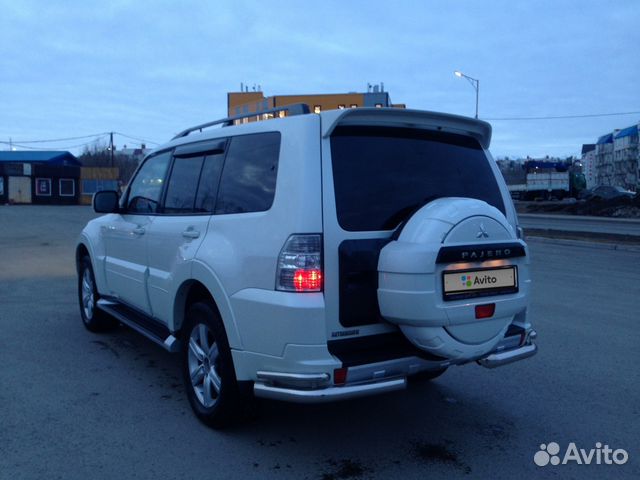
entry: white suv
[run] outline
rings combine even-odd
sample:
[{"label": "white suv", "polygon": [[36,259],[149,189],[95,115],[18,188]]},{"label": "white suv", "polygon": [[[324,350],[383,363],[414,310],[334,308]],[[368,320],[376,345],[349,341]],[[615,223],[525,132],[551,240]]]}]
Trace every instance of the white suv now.
[{"label": "white suv", "polygon": [[249,122],[238,117],[190,128],[144,158],[121,199],[116,192],[98,192],[93,199],[95,211],[108,214],[87,223],[76,250],[81,317],[88,330],[98,331],[124,323],[170,351],[181,352],[186,393],[197,416],[211,426],[222,426],[234,419],[246,399],[254,396],[298,402],[322,402],[403,389],[409,376],[435,378],[450,366],[476,361],[487,368],[505,364],[536,354],[535,333],[526,317],[530,286],[529,257],[508,191],[488,149],[492,128],[485,122],[447,114],[401,109],[348,109],[309,114],[305,106],[291,106],[260,114],[270,120]]}]

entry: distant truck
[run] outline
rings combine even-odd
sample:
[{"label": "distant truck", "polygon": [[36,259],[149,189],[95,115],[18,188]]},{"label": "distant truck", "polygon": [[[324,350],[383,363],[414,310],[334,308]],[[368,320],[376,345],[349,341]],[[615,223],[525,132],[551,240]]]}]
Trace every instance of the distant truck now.
[{"label": "distant truck", "polygon": [[510,184],[508,187],[512,197],[521,200],[537,200],[535,199],[548,200],[555,199],[559,200],[569,197],[577,198],[578,194],[586,188],[586,180],[583,173],[563,163],[557,162],[547,162],[529,161],[525,163],[526,179],[525,183]]}]

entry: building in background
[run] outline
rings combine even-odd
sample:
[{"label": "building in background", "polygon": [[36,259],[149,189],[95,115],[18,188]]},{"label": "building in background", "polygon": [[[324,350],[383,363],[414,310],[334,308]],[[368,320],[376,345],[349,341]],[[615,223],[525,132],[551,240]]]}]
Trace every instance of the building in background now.
[{"label": "building in background", "polygon": [[596,168],[596,144],[583,144],[582,148],[582,152],[581,161],[583,168],[583,172],[585,176],[586,188],[592,188],[599,184],[597,183]]},{"label": "building in background", "polygon": [[596,143],[595,157],[596,167],[596,177],[598,185],[613,185],[613,134],[609,133],[599,137]]},{"label": "building in background", "polygon": [[[405,104],[392,104],[388,91],[384,91],[384,85],[368,85],[368,92],[361,93],[355,92],[346,93],[324,94],[278,95],[266,97],[260,89],[249,91],[249,88],[241,84],[241,92],[231,92],[227,93],[228,105],[228,117],[255,113],[258,115],[262,112],[285,106],[302,103],[308,105],[311,112],[318,113],[325,110],[366,107],[383,107],[406,108]],[[246,122],[251,121],[247,118]]]},{"label": "building in background", "polygon": [[634,191],[640,190],[640,161],[638,124],[600,136],[596,143],[595,156],[596,184],[603,185],[619,186]]},{"label": "building in background", "polygon": [[69,204],[77,204],[79,195],[80,161],[68,151],[0,151],[0,203]]},{"label": "building in background", "polygon": [[623,188],[635,191],[640,186],[638,174],[639,165],[638,138],[638,124],[622,129],[613,136],[613,163],[614,181],[613,185],[622,186]]},{"label": "building in background", "polygon": [[141,144],[140,148],[128,148],[125,144],[121,150],[115,150],[117,156],[122,156],[130,160],[134,160],[136,163],[140,163],[140,161],[152,150],[147,148],[145,144]]},{"label": "building in background", "polygon": [[81,167],[80,184],[80,194],[79,203],[86,205],[91,205],[93,196],[97,191],[112,190],[120,192],[121,183],[119,179],[119,167]]}]

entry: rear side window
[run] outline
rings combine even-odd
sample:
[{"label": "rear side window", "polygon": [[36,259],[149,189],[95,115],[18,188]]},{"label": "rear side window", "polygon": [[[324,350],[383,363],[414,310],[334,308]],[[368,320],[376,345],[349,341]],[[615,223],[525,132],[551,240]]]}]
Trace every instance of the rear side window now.
[{"label": "rear side window", "polygon": [[484,201],[506,213],[500,190],[488,160],[481,147],[475,139],[461,135],[413,129],[384,127],[338,127],[332,135],[331,142],[332,163],[338,221],[342,228],[349,231],[370,231],[394,229],[420,207],[435,199],[443,197],[468,197]]},{"label": "rear side window", "polygon": [[213,213],[215,209],[216,200],[224,158],[224,153],[209,155],[205,158],[197,193],[196,202],[196,212],[202,213],[207,212]]},{"label": "rear side window", "polygon": [[264,133],[232,137],[223,168],[215,211],[216,214],[227,214],[266,211],[271,207],[274,198],[280,146],[280,133],[276,132]]}]

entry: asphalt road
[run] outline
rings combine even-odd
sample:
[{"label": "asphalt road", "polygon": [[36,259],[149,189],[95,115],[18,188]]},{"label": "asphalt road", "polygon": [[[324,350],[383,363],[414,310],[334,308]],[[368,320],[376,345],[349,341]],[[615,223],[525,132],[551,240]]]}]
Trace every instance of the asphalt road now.
[{"label": "asphalt road", "polygon": [[[638,310],[640,252],[530,241],[535,282],[530,315],[539,333],[539,354],[530,360],[489,371],[475,365],[453,368],[434,382],[416,385],[405,391],[342,403],[310,407],[262,401],[259,418],[223,433],[206,428],[193,417],[184,394],[175,357],[124,327],[107,335],[90,334],[82,327],[77,308],[73,250],[75,236],[92,213],[85,207],[0,207],[0,479],[226,478],[329,479],[370,478],[374,479],[477,478],[640,478],[640,334]],[[588,451],[599,443],[629,452],[626,465],[564,465],[537,467],[532,460],[541,443],[558,442],[562,455],[570,442]]]}]

